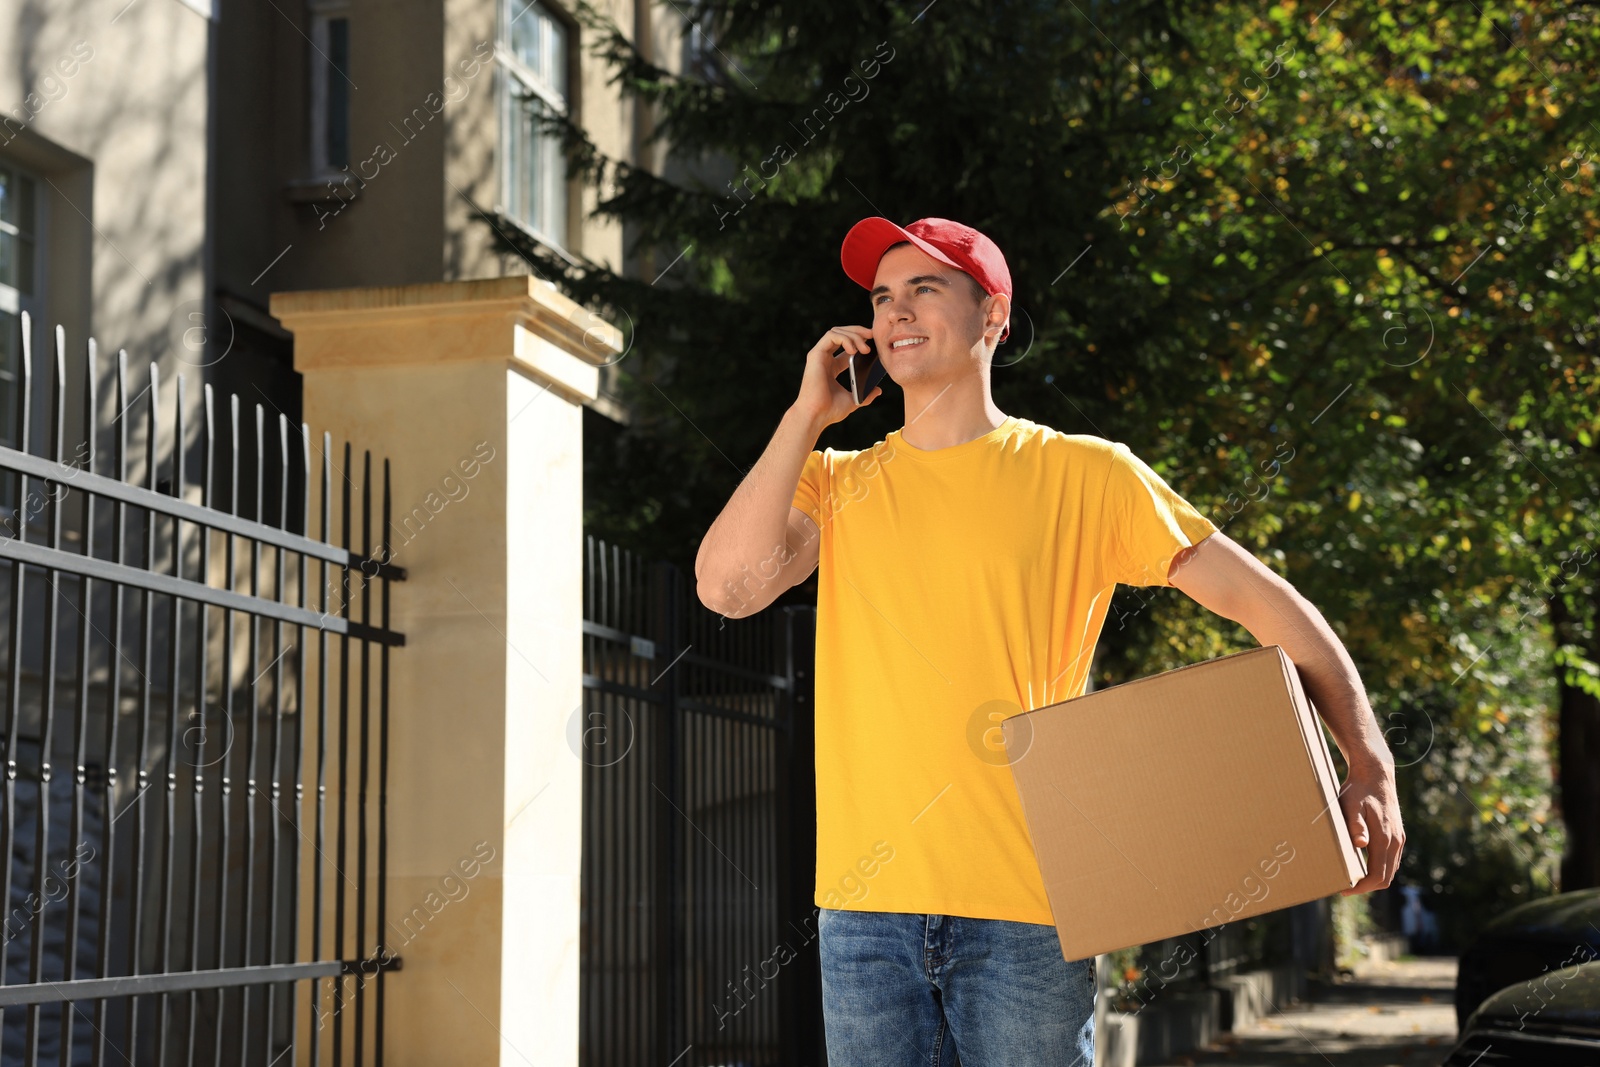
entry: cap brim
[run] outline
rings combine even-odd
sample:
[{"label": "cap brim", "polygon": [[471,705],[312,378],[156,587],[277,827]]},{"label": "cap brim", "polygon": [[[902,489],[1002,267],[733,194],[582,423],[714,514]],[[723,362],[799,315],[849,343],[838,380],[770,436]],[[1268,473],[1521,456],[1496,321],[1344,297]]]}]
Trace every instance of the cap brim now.
[{"label": "cap brim", "polygon": [[870,217],[855,224],[846,235],[841,247],[841,262],[846,275],[869,292],[874,286],[878,265],[884,253],[893,245],[903,241],[909,242],[935,260],[956,269],[962,269],[938,249],[883,217]]}]

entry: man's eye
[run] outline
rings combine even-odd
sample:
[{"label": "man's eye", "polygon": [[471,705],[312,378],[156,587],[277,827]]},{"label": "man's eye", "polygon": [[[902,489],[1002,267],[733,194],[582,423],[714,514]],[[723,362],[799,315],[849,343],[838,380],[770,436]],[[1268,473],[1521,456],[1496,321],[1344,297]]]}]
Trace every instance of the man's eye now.
[{"label": "man's eye", "polygon": [[[917,287],[918,292],[925,289],[931,292],[937,292],[936,288],[930,285],[924,284]],[[873,299],[873,305],[881,304],[887,297],[887,294],[881,294]]]}]

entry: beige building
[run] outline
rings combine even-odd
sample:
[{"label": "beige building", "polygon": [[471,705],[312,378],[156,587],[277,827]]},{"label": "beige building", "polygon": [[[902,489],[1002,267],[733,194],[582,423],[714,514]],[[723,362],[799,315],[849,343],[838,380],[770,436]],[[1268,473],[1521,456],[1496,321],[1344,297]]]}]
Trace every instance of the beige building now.
[{"label": "beige building", "polygon": [[[290,367],[289,340],[266,313],[269,292],[452,281],[530,272],[526,262],[493,252],[491,225],[473,215],[481,207],[501,229],[521,228],[567,259],[593,261],[625,272],[640,269],[625,254],[630,235],[613,223],[586,220],[600,193],[567,180],[556,141],[539,130],[533,114],[549,109],[572,117],[607,156],[654,169],[660,161],[644,144],[650,118],[606,85],[610,72],[587,52],[594,32],[581,27],[570,4],[540,0],[446,0],[442,3],[377,3],[372,0],[310,0],[297,6],[239,5],[215,25],[220,70],[215,121],[215,293],[219,323],[232,325],[235,345],[221,374],[238,383],[285,378]],[[598,6],[656,62],[673,71],[695,62],[693,40],[674,10],[642,0],[606,0]]]},{"label": "beige building", "polygon": [[[0,435],[14,441],[21,310],[34,319],[37,389],[52,325],[63,325],[70,351],[94,335],[104,357],[125,347],[133,369],[158,361],[166,379],[183,372],[198,412],[201,381],[300,418],[289,335],[266,312],[272,291],[439,282],[530,272],[528,264],[492,251],[490,226],[472,215],[475,206],[493,214],[496,226],[521,228],[562,255],[636,272],[622,227],[586,219],[599,194],[567,180],[556,144],[531,119],[542,108],[572,116],[606,155],[637,165],[658,168],[660,151],[643,145],[650,119],[605,84],[609,72],[587,52],[594,35],[562,0],[452,0],[396,4],[349,0],[224,4],[217,0],[6,0],[0,18],[0,347]],[[673,71],[696,66],[698,37],[672,9],[640,0],[601,0],[599,6],[657,63]],[[603,394],[592,406],[620,418]]]},{"label": "beige building", "polygon": [[[441,3],[376,3],[371,0],[270,0],[233,5],[220,0],[4,0],[0,11],[0,168],[0,444],[47,456],[50,431],[53,327],[63,328],[67,349],[66,452],[84,435],[81,369],[85,338],[98,341],[96,473],[114,476],[107,451],[116,428],[126,431],[130,482],[144,483],[146,408],[151,363],[158,364],[161,423],[155,490],[170,493],[175,376],[184,378],[186,478],[182,496],[199,503],[204,385],[213,385],[219,402],[217,436],[228,442],[227,396],[237,393],[245,420],[237,489],[243,518],[255,519],[253,418],[259,403],[267,419],[266,524],[277,525],[276,424],[280,412],[297,431],[304,411],[316,444],[325,429],[335,434],[335,446],[372,447],[396,462],[398,511],[408,518],[434,498],[437,476],[426,441],[448,439],[437,451],[457,445],[446,431],[495,430],[482,405],[492,402],[503,416],[491,455],[500,457],[476,488],[475,507],[505,520],[499,530],[480,518],[451,534],[476,537],[489,547],[468,549],[438,533],[419,540],[400,563],[435,582],[462,575],[437,563],[465,558],[479,571],[471,588],[475,604],[505,598],[501,615],[518,619],[507,641],[487,616],[473,615],[472,647],[506,661],[473,675],[505,690],[498,705],[467,699],[455,678],[461,661],[448,659],[456,647],[437,635],[469,631],[447,598],[463,595],[460,586],[446,584],[442,593],[418,579],[399,621],[417,640],[401,671],[438,665],[414,654],[420,648],[445,657],[444,665],[398,687],[409,693],[435,695],[407,722],[404,701],[396,701],[394,755],[397,779],[416,781],[439,753],[431,728],[450,740],[472,739],[527,777],[503,781],[470,760],[447,760],[448,772],[464,775],[468,786],[453,790],[449,776],[430,778],[429,792],[413,791],[407,809],[398,791],[394,803],[409,832],[454,850],[469,823],[515,876],[512,890],[500,889],[501,874],[473,883],[471,908],[455,902],[450,921],[471,926],[477,939],[433,935],[410,946],[403,925],[447,868],[397,834],[389,867],[395,935],[412,962],[406,996],[397,997],[384,1031],[396,1036],[390,1062],[449,1062],[420,1049],[408,1029],[428,1028],[442,1042],[454,1031],[437,1027],[434,1012],[453,1020],[478,1050],[460,1062],[513,1062],[514,1046],[536,1049],[546,1062],[577,1062],[577,874],[581,765],[569,749],[564,718],[544,715],[544,701],[568,714],[582,699],[578,630],[580,580],[573,569],[543,567],[543,559],[581,557],[581,437],[586,408],[616,419],[625,415],[605,394],[606,367],[593,365],[584,329],[567,326],[583,309],[525,279],[445,285],[533,272],[526,263],[494,251],[494,228],[520,229],[560,256],[654,277],[654,268],[627,255],[631,236],[620,227],[587,219],[601,192],[566,179],[561,154],[533,118],[543,110],[569,115],[608,157],[659,170],[661,150],[644,147],[651,121],[606,85],[610,71],[588,53],[594,35],[561,0],[447,0]],[[141,947],[113,950],[107,963],[85,962],[77,976],[155,974],[153,959],[173,945],[179,953],[156,977],[185,972],[184,952],[203,942],[210,952],[212,921],[221,911],[237,936],[247,905],[216,908],[209,897],[219,869],[233,871],[229,899],[239,899],[241,846],[212,855],[213,836],[193,869],[206,872],[206,891],[191,911],[172,886],[153,891],[141,921],[126,922],[127,876],[103,897],[85,881],[82,912],[92,916],[101,899],[113,900],[114,926],[133,926],[145,938]],[[326,297],[329,308],[351,299],[350,319],[362,319],[368,297],[406,316],[430,299],[474,303],[481,331],[458,331],[456,318],[432,337],[428,352],[451,352],[452,366],[411,364],[389,379],[369,371],[346,390],[341,361],[375,363],[417,337],[410,325],[379,343],[342,351],[338,335],[315,351],[309,343],[329,316],[315,314],[324,295],[314,290],[341,290]],[[58,782],[70,782],[73,757],[63,738],[101,736],[141,692],[147,701],[165,684],[154,670],[123,694],[117,717],[101,711],[105,666],[97,664],[85,687],[96,694],[95,709],[80,728],[60,725],[52,739],[36,706],[23,709],[24,769],[39,782],[42,765],[54,761]],[[240,1001],[228,1000],[223,1023],[220,994],[203,996],[187,1015],[165,1014],[167,1000],[145,991],[143,1008],[113,1007],[110,1045],[138,1050],[130,1059],[153,1063],[149,1019],[183,1020],[182,1027],[238,1028],[264,1049],[262,1020],[274,1012],[256,1005],[252,1032]],[[641,0],[601,0],[599,5],[655,63],[672,70],[692,69],[700,60],[698,37],[672,8]],[[94,794],[112,800],[89,810],[112,822],[126,813],[146,785],[162,781],[159,753],[142,755],[138,771],[123,757],[120,780]],[[44,654],[40,652],[44,564],[30,559],[26,651],[19,658],[33,694],[42,687]],[[17,842],[33,841],[32,827],[49,824],[61,841],[63,821],[32,785],[32,800],[9,805]],[[184,796],[199,797],[199,769],[247,778],[260,767],[226,746],[222,754],[182,771]],[[266,669],[241,671],[245,656],[216,666],[224,646],[218,631],[206,633],[218,693],[226,684],[253,692]],[[18,440],[23,313],[32,317],[33,387],[29,441]],[[96,1038],[90,1013],[61,1011],[50,1001],[43,1030],[53,1042],[76,1030],[79,1054]],[[555,648],[546,672],[561,682],[527,696],[534,683],[518,677],[520,657],[508,654],[511,639],[521,648]],[[488,1025],[426,980],[464,973],[488,983],[469,1002],[494,1016]],[[560,781],[542,794],[545,810],[501,835],[505,800],[526,784],[528,795],[511,808],[518,812],[544,789],[546,764]],[[24,1010],[13,1006],[4,1013],[0,1059],[34,1040]],[[436,714],[451,699],[489,716],[489,726],[476,730]],[[293,338],[273,315],[272,293],[299,293],[284,305],[298,310],[302,336]],[[169,560],[179,524],[162,521],[148,538],[153,559]],[[163,910],[170,901],[177,909],[179,927],[196,915],[203,934],[186,941],[167,935]],[[16,479],[8,471],[0,485],[0,521],[17,526]],[[192,512],[179,546],[191,581],[200,567]],[[140,845],[121,845],[124,858],[139,851],[159,873],[160,840],[153,829]],[[117,350],[128,352],[129,404],[122,409],[114,387]],[[168,754],[191,742],[190,718],[171,730],[141,711],[170,742]],[[46,962],[41,980],[60,974],[63,949],[40,936]],[[38,546],[51,515],[24,508],[32,546]],[[118,630],[122,656],[104,655],[121,673],[130,660],[134,629]],[[229,457],[218,452],[217,505],[226,511]],[[356,1014],[340,1040],[378,1031],[377,1019]],[[98,553],[105,556],[111,508],[95,512]],[[175,633],[192,642],[195,630],[164,622],[153,623],[156,642]],[[271,869],[280,893],[293,889],[286,867],[280,872],[274,838]],[[137,1040],[124,1037],[123,1023],[144,1010],[147,1025]],[[66,598],[89,585],[65,576],[48,587]],[[84,614],[61,607],[55,629],[67,635]],[[0,985],[29,984],[28,968],[16,962]],[[23,858],[12,865],[32,878],[50,866]],[[621,352],[621,336],[614,330],[598,330],[610,352]],[[396,443],[396,432],[424,421],[433,428]],[[529,548],[506,575],[507,544]],[[206,577],[215,587],[225,567],[219,550]],[[475,949],[480,943],[511,946],[493,960]],[[7,883],[16,906],[29,887],[19,877]],[[201,817],[186,825],[179,814],[176,833],[183,841]],[[473,837],[448,862],[472,858]],[[184,1004],[193,983],[173,994],[172,1005]],[[99,1002],[133,1000],[101,989]],[[205,794],[208,805],[225,792],[212,783]],[[527,721],[556,727],[539,734],[523,727]],[[207,834],[213,834],[219,821],[208,806]],[[300,526],[292,494],[288,528]],[[235,823],[245,794],[235,785]],[[259,930],[250,962],[263,958]],[[44,1059],[55,1063],[53,1046],[39,1045]],[[35,473],[30,501],[47,476]],[[203,952],[195,970],[215,965]],[[224,966],[244,959],[230,948]],[[78,537],[69,513],[66,540]],[[280,1043],[289,1039],[286,1031],[265,1036]],[[52,931],[64,913],[48,912]],[[315,369],[302,377],[295,359]],[[234,574],[250,567],[243,552]],[[229,946],[218,923],[215,942]],[[565,388],[545,389],[546,380],[560,381]],[[348,293],[388,286],[385,293]],[[340,988],[356,983],[348,970]],[[130,594],[123,610],[141,603]],[[302,1030],[313,1022],[302,1010]],[[317,352],[334,354],[318,365]],[[134,732],[123,730],[124,750]],[[525,408],[538,414],[516,420]]]},{"label": "beige building", "polygon": [[[186,310],[200,310],[208,288],[207,221],[210,22],[203,2],[92,0],[78,5],[6,1],[0,21],[0,233],[0,425],[7,443],[14,444],[21,311],[33,314],[35,352],[46,353],[50,325],[60,323],[77,352],[91,331],[113,352],[118,347],[182,367],[170,339],[183,340]],[[40,388],[47,383],[48,360],[35,359]]]}]

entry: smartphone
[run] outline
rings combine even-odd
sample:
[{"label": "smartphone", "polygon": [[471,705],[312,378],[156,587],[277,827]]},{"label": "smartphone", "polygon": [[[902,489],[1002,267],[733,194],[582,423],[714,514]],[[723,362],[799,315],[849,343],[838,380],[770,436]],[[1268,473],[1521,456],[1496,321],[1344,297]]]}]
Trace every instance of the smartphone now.
[{"label": "smartphone", "polygon": [[849,389],[856,404],[861,405],[885,377],[886,371],[876,352],[875,343],[872,339],[867,339],[868,351],[853,354],[848,367]]}]

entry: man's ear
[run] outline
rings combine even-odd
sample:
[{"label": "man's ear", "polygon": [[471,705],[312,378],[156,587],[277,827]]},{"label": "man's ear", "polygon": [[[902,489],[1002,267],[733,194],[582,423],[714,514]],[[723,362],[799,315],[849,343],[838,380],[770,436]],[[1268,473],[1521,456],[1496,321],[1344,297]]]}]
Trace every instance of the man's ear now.
[{"label": "man's ear", "polygon": [[1003,330],[1009,319],[1010,309],[1010,299],[1003,293],[990,294],[989,299],[991,303],[986,313],[985,328],[998,327]]}]

